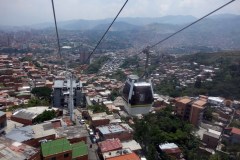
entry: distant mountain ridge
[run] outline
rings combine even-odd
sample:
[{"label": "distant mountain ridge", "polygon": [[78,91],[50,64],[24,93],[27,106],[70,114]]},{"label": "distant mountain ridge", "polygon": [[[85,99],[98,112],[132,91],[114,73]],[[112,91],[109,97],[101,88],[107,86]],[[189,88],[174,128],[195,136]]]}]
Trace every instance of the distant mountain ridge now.
[{"label": "distant mountain ridge", "polygon": [[[115,22],[110,29],[110,31],[122,31],[131,30],[139,28],[139,26],[137,26],[130,24],[126,22]],[[109,26],[111,24],[100,24],[90,30],[106,30]]]},{"label": "distant mountain ridge", "polygon": [[[155,23],[159,23],[169,25],[179,25],[188,24],[197,20],[197,18],[193,16],[189,15],[176,15],[178,16],[171,15],[167,15],[169,16],[157,17],[153,18],[147,17],[138,17],[134,18],[130,17],[119,17],[114,24],[114,26],[110,29],[113,31],[117,31],[130,30],[140,27],[148,25]],[[58,28],[68,30],[100,30],[107,29],[107,25],[108,25],[112,22],[113,18],[105,18],[107,19],[91,20],[82,20],[84,19],[75,20],[63,21],[57,22]],[[0,26],[0,29],[28,28],[29,30],[30,28],[37,29],[43,29],[51,27],[55,27],[53,22],[45,22],[47,23],[43,23],[25,26]],[[238,15],[230,14],[221,14],[217,15],[214,15],[207,18],[204,20],[215,20],[226,19],[230,19],[238,17]]]}]

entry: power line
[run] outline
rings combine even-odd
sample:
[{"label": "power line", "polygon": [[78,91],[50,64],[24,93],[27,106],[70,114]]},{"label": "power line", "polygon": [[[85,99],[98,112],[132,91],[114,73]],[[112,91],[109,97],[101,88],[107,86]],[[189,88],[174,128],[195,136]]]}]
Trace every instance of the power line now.
[{"label": "power line", "polygon": [[[174,33],[166,38],[155,44],[149,47],[150,48],[152,48],[157,45],[161,43],[175,35],[189,27],[205,18],[217,11],[221,9],[226,6],[235,1],[236,0],[233,0],[229,2],[220,7],[206,15],[199,19],[193,22],[185,27]],[[142,51],[136,54],[137,55],[141,53],[142,53]]]},{"label": "power line", "polygon": [[[100,40],[97,44],[94,49],[88,57],[86,61],[85,60],[84,65],[90,58],[94,52],[97,48],[99,44],[100,44],[102,40],[105,36],[115,21],[125,6],[127,4],[128,0],[126,0],[126,1],[116,16],[106,31]],[[80,66],[80,70],[83,66],[83,64],[81,68]]]},{"label": "power line", "polygon": [[57,36],[58,46],[58,51],[60,55],[61,64],[62,66],[62,54],[61,56],[60,46],[59,39],[57,26],[55,13],[54,4],[53,0],[52,1],[52,6],[54,18],[55,26]]}]

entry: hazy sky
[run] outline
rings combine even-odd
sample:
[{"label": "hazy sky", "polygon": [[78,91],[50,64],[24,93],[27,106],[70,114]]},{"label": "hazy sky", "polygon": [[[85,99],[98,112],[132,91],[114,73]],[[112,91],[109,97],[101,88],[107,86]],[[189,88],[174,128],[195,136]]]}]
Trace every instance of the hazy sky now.
[{"label": "hazy sky", "polygon": [[[167,15],[192,15],[198,18],[208,13],[224,4],[228,2],[228,0],[130,0],[127,4],[120,15],[120,17],[161,17]],[[51,0],[0,0],[0,25],[26,25],[47,22],[53,22],[53,16],[52,9]],[[87,20],[101,19],[114,17],[118,12],[126,0],[54,0],[57,21],[60,21],[76,19],[89,19]],[[227,6],[216,13],[217,14],[229,13],[234,14],[240,15],[240,0],[236,0],[236,1]]]}]

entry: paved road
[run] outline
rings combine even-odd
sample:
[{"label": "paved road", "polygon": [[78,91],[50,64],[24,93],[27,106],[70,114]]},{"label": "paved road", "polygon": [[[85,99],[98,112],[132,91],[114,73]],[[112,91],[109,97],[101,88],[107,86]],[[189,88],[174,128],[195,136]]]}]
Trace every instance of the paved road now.
[{"label": "paved road", "polygon": [[[93,144],[91,142],[90,138],[88,136],[87,141],[88,155],[88,160],[100,160],[98,156],[97,151],[98,147],[97,144]],[[91,149],[90,147],[91,143],[92,145]]]},{"label": "paved road", "polygon": [[[88,151],[88,160],[100,160],[100,158],[98,156],[97,151],[98,147],[97,143],[93,144],[90,139],[90,137],[87,137],[87,141],[86,143]],[[81,111],[80,113],[77,109],[74,109],[74,120],[76,121],[76,125],[86,125],[84,124],[80,124],[78,118],[77,120],[77,116],[81,115]],[[63,114],[66,115],[64,114],[68,111],[65,109],[63,109]],[[66,117],[70,118],[70,116],[64,116]],[[89,146],[92,144],[92,147]]]}]

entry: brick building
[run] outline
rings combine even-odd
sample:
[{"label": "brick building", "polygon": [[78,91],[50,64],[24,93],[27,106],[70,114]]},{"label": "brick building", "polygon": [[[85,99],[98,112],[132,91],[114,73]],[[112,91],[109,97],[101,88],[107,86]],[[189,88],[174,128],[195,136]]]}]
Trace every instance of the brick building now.
[{"label": "brick building", "polygon": [[67,139],[63,138],[64,139],[60,139],[41,144],[42,153],[43,157],[43,160],[73,160],[71,159],[78,160],[88,160],[88,151],[85,142],[81,142],[77,143],[71,145],[69,141]]},{"label": "brick building", "polygon": [[179,116],[182,120],[189,120],[193,125],[198,126],[200,125],[202,120],[203,114],[206,108],[207,102],[203,99],[195,99],[185,98],[181,98],[175,103],[174,110],[175,114]]},{"label": "brick building", "polygon": [[211,129],[208,129],[208,130],[204,132],[203,136],[203,140],[202,141],[207,144],[207,146],[214,148],[216,148],[216,147],[218,144],[221,134],[222,133]]},{"label": "brick building", "polygon": [[90,120],[93,126],[96,127],[103,125],[107,125],[108,124],[113,123],[113,121],[121,122],[120,118],[117,114],[107,115],[106,112],[102,112],[102,113],[89,114]]},{"label": "brick building", "polygon": [[115,138],[119,138],[121,142],[122,141],[126,141],[134,139],[133,138],[133,129],[127,124],[110,124],[108,125],[96,127],[96,130],[99,131],[99,135],[102,140],[112,139]]},{"label": "brick building", "polygon": [[224,140],[228,141],[230,145],[233,145],[235,143],[240,143],[240,129],[233,127],[228,127],[230,128],[225,128],[225,130],[222,137],[222,141]]}]

